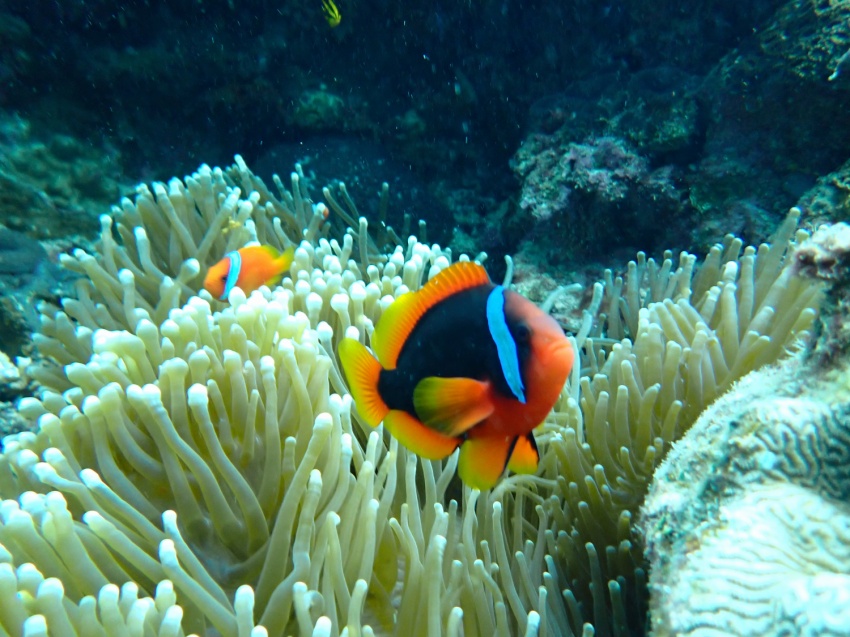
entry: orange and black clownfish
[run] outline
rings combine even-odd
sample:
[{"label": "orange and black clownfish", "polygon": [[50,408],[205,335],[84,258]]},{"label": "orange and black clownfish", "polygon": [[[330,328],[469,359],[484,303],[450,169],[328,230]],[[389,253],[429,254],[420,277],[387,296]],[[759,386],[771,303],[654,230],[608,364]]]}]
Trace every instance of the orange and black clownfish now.
[{"label": "orange and black clownfish", "polygon": [[484,268],[474,262],[458,262],[441,272],[418,291],[404,294],[387,308],[373,333],[371,344],[376,358],[358,341],[347,337],[339,344],[339,355],[358,413],[373,428],[381,422],[404,445],[426,459],[443,459],[461,445],[458,473],[468,486],[482,490],[494,486],[506,468],[518,473],[534,473],[540,458],[532,431],[549,414],[571,370],[575,353],[557,322],[521,295],[492,284]]},{"label": "orange and black clownfish", "polygon": [[294,250],[292,246],[281,254],[270,245],[247,246],[227,254],[217,263],[209,269],[204,281],[204,288],[217,299],[226,300],[233,287],[240,287],[247,296],[262,285],[272,286],[277,283],[289,269],[294,258]]}]

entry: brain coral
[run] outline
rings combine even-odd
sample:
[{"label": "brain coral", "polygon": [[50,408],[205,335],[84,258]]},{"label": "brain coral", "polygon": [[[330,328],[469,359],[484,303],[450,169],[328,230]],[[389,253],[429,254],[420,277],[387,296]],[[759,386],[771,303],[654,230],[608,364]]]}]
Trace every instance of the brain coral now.
[{"label": "brain coral", "polygon": [[[787,254],[804,235],[795,232],[798,211],[792,211],[771,245],[748,249],[732,236],[713,250],[695,275],[695,258],[683,252],[676,268],[669,253],[660,264],[640,256],[623,280],[609,276],[604,296],[598,285],[595,305],[603,304],[606,318],[594,329],[590,315],[576,341],[584,356],[551,415],[538,431],[541,465],[535,476],[510,476],[489,492],[472,491],[455,480],[456,457],[424,462],[384,433],[361,425],[339,370],[334,346],[344,334],[367,343],[386,305],[452,263],[452,251],[396,235],[379,220],[373,234],[344,190],[323,193],[329,205],[313,204],[297,171],[289,191],[277,178],[275,195],[238,160],[229,170],[203,168],[185,179],[141,188],[103,221],[98,254],[74,253],[63,262],[80,273],[76,298],[63,300],[62,308],[42,306],[42,332],[35,337],[46,362],[29,370],[43,390],[19,408],[39,429],[5,439],[0,466],[0,626],[10,634],[163,635],[373,635],[623,635],[644,628],[646,593],[641,541],[631,525],[656,465],[704,407],[749,370],[774,361],[806,334],[816,314],[820,287],[786,268]],[[224,303],[197,292],[205,269],[228,250],[255,239],[278,247],[299,246],[288,278],[276,290],[260,289],[247,298],[236,289]]]},{"label": "brain coral", "polygon": [[[651,563],[652,635],[850,635],[850,430],[847,349],[836,349],[835,339],[845,340],[848,227],[841,225],[820,231],[798,251],[797,261],[807,274],[833,282],[819,339],[812,350],[746,376],[733,390],[710,407],[667,457],[656,474],[641,517]],[[841,240],[843,247],[836,249],[835,240]]]}]

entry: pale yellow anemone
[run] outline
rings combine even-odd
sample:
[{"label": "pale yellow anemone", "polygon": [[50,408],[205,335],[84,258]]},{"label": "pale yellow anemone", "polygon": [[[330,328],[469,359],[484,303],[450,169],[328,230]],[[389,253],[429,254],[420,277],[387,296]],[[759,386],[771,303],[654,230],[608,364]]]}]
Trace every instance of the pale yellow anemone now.
[{"label": "pale yellow anemone", "polygon": [[[382,256],[368,236],[366,220],[350,217],[330,240],[324,204],[312,204],[296,172],[290,192],[279,182],[276,197],[239,161],[228,171],[204,168],[186,180],[144,189],[105,219],[99,254],[75,253],[65,264],[81,273],[77,299],[65,299],[62,310],[46,307],[38,346],[50,361],[30,371],[44,390],[19,405],[22,415],[38,422],[38,430],[6,439],[0,465],[0,624],[8,634],[163,635],[186,633],[236,635],[469,635],[558,634],[622,633],[643,623],[642,557],[630,524],[657,461],[709,401],[749,368],[774,360],[806,333],[818,301],[817,288],[782,269],[783,256],[793,240],[796,217],[792,214],[772,247],[743,251],[735,239],[711,254],[695,279],[690,255],[682,255],[679,268],[641,260],[631,267],[626,282],[609,281],[605,327],[618,343],[592,336],[592,316],[576,339],[586,355],[539,434],[542,458],[537,476],[511,476],[490,492],[471,491],[455,480],[456,457],[426,462],[358,422],[336,361],[335,345],[344,334],[367,343],[384,307],[453,261],[451,251],[410,238]],[[253,238],[281,246],[299,244],[289,280],[274,290],[231,294],[228,304],[193,295],[203,268],[232,246]]]}]

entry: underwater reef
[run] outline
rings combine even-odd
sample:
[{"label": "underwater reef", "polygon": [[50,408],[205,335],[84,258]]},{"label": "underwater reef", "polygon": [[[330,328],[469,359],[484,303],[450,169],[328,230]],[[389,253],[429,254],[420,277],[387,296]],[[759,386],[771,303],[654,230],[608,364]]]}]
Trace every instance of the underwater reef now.
[{"label": "underwater reef", "polygon": [[[17,407],[34,428],[5,438],[0,463],[0,625],[8,634],[163,635],[627,635],[648,632],[655,584],[635,522],[658,464],[710,404],[748,374],[800,351],[816,324],[825,284],[802,273],[794,251],[809,235],[797,227],[800,211],[792,209],[770,242],[752,248],[730,234],[701,261],[685,252],[656,261],[640,253],[620,278],[609,272],[594,288],[573,345],[582,356],[553,411],[536,432],[541,458],[536,475],[509,475],[490,491],[470,490],[455,477],[457,454],[443,461],[423,461],[384,432],[361,424],[341,373],[335,347],[345,335],[367,344],[386,306],[464,256],[386,226],[387,189],[373,212],[361,213],[342,185],[323,190],[323,201],[313,202],[298,170],[269,187],[239,158],[227,169],[203,167],[186,178],[142,186],[101,219],[100,240],[92,253],[79,249],[61,259],[64,267],[81,275],[60,306],[42,303],[35,343],[40,355],[23,373],[41,388]],[[227,252],[254,240],[281,250],[295,246],[294,264],[280,286],[246,295],[236,287],[223,302],[200,290],[204,272]]]},{"label": "underwater reef", "polygon": [[[750,20],[748,33],[738,35],[736,42],[719,48],[709,43],[712,27],[720,28],[725,12],[721,2],[682,6],[669,13],[665,3],[627,2],[622,9],[635,21],[620,45],[653,33],[657,42],[629,50],[626,70],[604,66],[553,89],[530,105],[528,126],[511,162],[520,190],[512,217],[515,224],[522,218],[529,232],[519,236],[512,250],[530,262],[551,264],[598,261],[613,250],[657,252],[675,245],[701,254],[728,231],[754,243],[769,235],[789,206],[799,207],[813,223],[847,219],[845,178],[848,138],[843,111],[850,85],[848,70],[850,39],[850,5],[846,2],[804,2],[750,3],[738,10],[753,12],[746,21],[726,23],[722,30],[727,33]],[[712,19],[698,13],[715,11]],[[619,261],[630,257],[617,253]]]},{"label": "underwater reef", "polygon": [[[331,25],[321,3],[106,1],[35,3],[0,0],[0,431],[0,456],[0,636],[436,636],[850,635],[848,603],[848,229],[838,222],[850,218],[850,1],[578,2],[328,2],[337,12]],[[551,413],[535,431],[541,461],[534,475],[507,475],[490,491],[470,490],[456,475],[458,457],[426,461],[357,414],[336,351],[346,336],[368,346],[388,305],[463,259],[476,261],[566,324],[578,361]],[[205,274],[225,254],[255,241],[295,255],[282,284],[217,300],[201,288]],[[288,178],[272,174],[299,162]]]}]

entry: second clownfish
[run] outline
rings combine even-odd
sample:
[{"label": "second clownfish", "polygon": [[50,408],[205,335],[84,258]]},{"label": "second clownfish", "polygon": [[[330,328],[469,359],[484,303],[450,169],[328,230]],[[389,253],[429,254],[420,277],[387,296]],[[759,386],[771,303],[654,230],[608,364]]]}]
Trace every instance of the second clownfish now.
[{"label": "second clownfish", "polygon": [[458,262],[435,276],[422,289],[401,296],[387,308],[377,324],[371,340],[374,356],[358,341],[347,337],[339,344],[339,355],[358,413],[372,427],[382,422],[392,435],[412,451],[427,459],[443,459],[460,446],[458,471],[462,480],[472,488],[487,489],[495,484],[506,468],[517,473],[534,473],[540,459],[532,430],[546,418],[559,396],[572,367],[574,354],[569,341],[555,320],[521,295],[491,283],[483,267],[473,262]]},{"label": "second clownfish", "polygon": [[226,300],[233,287],[238,287],[247,295],[263,285],[272,286],[278,283],[291,266],[294,258],[294,248],[290,247],[282,253],[267,244],[259,246],[250,246],[228,253],[217,263],[209,269],[204,281],[204,288],[217,299]]}]

